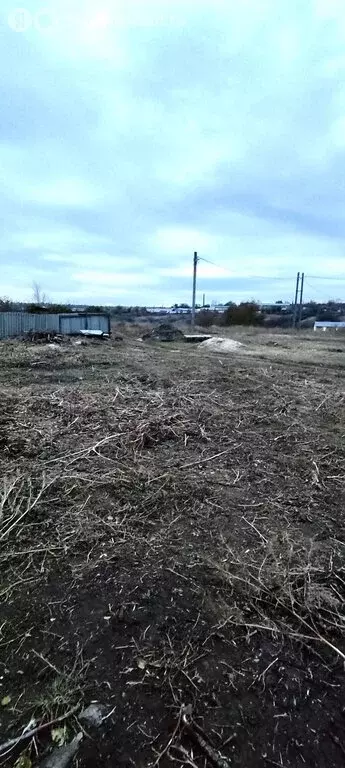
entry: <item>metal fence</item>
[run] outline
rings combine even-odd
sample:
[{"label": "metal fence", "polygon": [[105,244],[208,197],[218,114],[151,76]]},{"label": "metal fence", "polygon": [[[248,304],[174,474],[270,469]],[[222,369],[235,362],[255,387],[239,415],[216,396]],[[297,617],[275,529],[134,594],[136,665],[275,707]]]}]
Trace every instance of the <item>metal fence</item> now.
[{"label": "metal fence", "polygon": [[72,335],[77,334],[82,330],[102,331],[103,333],[110,334],[110,317],[106,314],[89,314],[79,313],[78,315],[70,314],[60,315],[60,333],[67,335]]},{"label": "metal fence", "polygon": [[22,312],[0,312],[0,338],[9,338],[23,335],[31,331],[52,331],[59,332],[59,315],[46,313],[38,314],[34,314]]},{"label": "metal fence", "polygon": [[26,334],[31,331],[50,331],[67,335],[72,335],[77,334],[82,330],[100,330],[106,333],[110,333],[110,317],[106,314],[99,314],[95,315],[89,314],[58,314],[40,313],[34,314],[23,312],[0,312],[0,339],[10,338]]}]

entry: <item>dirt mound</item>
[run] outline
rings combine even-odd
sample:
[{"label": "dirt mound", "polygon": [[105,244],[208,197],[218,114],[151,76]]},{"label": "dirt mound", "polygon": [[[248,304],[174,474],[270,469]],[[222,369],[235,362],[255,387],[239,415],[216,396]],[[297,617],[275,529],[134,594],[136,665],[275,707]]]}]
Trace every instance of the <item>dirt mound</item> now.
[{"label": "dirt mound", "polygon": [[184,333],[172,325],[168,323],[162,323],[155,328],[149,333],[143,335],[143,340],[147,341],[154,340],[163,342],[180,341],[184,339]]},{"label": "dirt mound", "polygon": [[244,346],[242,343],[235,340],[222,337],[213,337],[208,339],[200,344],[200,347],[212,351],[224,353],[232,352]]}]

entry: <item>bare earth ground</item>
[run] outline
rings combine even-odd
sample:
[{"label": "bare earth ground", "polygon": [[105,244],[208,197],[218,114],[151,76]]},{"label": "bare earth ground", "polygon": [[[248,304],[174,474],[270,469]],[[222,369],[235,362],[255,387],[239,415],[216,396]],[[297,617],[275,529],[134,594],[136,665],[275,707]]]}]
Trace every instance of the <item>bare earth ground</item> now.
[{"label": "bare earth ground", "polygon": [[[345,761],[344,640],[345,553],[344,336],[243,332],[228,333],[247,345],[232,355],[218,355],[185,344],[142,344],[133,333],[125,341],[56,348],[15,342],[0,344],[0,447],[1,453],[0,570],[0,726],[2,743],[21,734],[25,726],[42,729],[13,748],[0,749],[0,764],[29,768],[50,752],[54,736],[66,742],[85,728],[76,763],[81,768],[128,766],[172,766],[267,768],[343,766]],[[80,725],[79,710],[94,700],[103,704],[108,715],[99,729]],[[56,734],[47,724],[64,715]]]}]

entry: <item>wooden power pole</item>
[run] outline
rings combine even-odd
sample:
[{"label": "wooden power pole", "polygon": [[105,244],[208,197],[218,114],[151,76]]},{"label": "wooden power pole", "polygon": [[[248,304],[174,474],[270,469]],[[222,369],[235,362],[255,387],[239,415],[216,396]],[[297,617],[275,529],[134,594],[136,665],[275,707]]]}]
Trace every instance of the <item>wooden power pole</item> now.
[{"label": "wooden power pole", "polygon": [[297,316],[298,300],[299,290],[300,276],[300,272],[297,273],[296,283],[295,298],[294,303],[293,316],[292,327],[295,328],[296,326]]},{"label": "wooden power pole", "polygon": [[299,330],[301,328],[301,324],[303,311],[303,301],[304,281],[304,273],[303,271],[301,278],[300,296],[299,309],[298,322],[298,326]]},{"label": "wooden power pole", "polygon": [[195,324],[195,315],[196,293],[196,287],[197,269],[198,257],[197,252],[194,252],[193,265],[193,282],[192,303],[192,307],[191,324],[193,328]]}]

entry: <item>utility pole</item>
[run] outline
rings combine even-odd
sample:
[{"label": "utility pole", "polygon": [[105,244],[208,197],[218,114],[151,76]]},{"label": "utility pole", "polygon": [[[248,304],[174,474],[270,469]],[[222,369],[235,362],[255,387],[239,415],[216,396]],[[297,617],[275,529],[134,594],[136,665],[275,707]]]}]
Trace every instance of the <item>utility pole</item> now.
[{"label": "utility pole", "polygon": [[203,307],[205,307],[206,300],[205,293],[203,295]]},{"label": "utility pole", "polygon": [[193,282],[192,303],[192,307],[191,324],[193,328],[195,324],[195,314],[196,292],[196,285],[197,269],[198,257],[197,252],[194,252],[193,265]]},{"label": "utility pole", "polygon": [[303,272],[301,277],[300,298],[299,308],[298,325],[299,330],[301,327],[302,316],[303,308],[303,301],[304,281],[304,272]]},{"label": "utility pole", "polygon": [[298,298],[299,290],[300,276],[300,272],[297,273],[296,284],[295,297],[293,313],[292,327],[295,328],[296,326],[297,314]]}]

